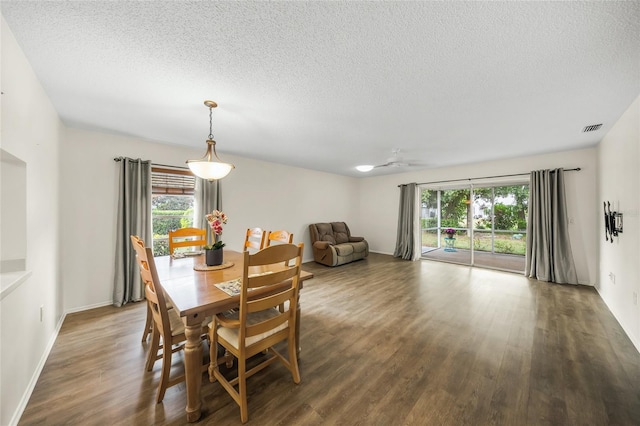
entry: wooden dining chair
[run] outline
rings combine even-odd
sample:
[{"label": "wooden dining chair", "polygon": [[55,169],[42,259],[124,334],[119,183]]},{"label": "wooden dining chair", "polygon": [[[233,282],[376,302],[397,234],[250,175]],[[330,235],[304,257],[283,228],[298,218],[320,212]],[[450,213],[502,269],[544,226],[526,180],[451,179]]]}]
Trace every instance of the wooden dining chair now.
[{"label": "wooden dining chair", "polygon": [[[293,243],[293,233],[289,233],[288,231],[282,230],[276,231],[271,231],[267,233],[266,243],[265,246],[268,247],[272,245],[272,243],[285,244],[289,244]],[[284,312],[284,304],[281,304],[279,308],[281,312]]]},{"label": "wooden dining chair", "polygon": [[206,236],[206,229],[188,227],[169,231],[169,254],[173,256],[175,248],[190,247],[202,247],[207,245]]},{"label": "wooden dining chair", "polygon": [[[153,331],[153,316],[148,304],[147,304],[145,324],[144,326],[142,338],[141,340],[143,343],[147,341],[149,335],[151,335]],[[130,238],[134,249],[137,254],[137,249],[140,248],[144,250],[145,248],[144,242],[137,236],[131,235]],[[143,284],[144,284],[145,280],[145,275],[139,267]],[[167,307],[170,309],[170,306]]]},{"label": "wooden dining chair", "polygon": [[[147,306],[146,314],[146,318],[141,341],[144,343],[153,332],[153,316],[150,308]],[[144,249],[145,248],[144,243],[139,237],[135,236],[135,241],[132,235],[131,238],[135,250],[136,245],[140,246]],[[171,303],[167,301],[166,305],[168,309],[172,309]],[[144,283],[144,276],[143,281]]]},{"label": "wooden dining chair", "polygon": [[266,233],[262,228],[257,227],[247,229],[243,251],[246,251],[250,249],[261,250],[265,247],[265,243]]},{"label": "wooden dining chair", "polygon": [[266,247],[271,246],[273,242],[288,244],[293,243],[293,234],[288,232],[284,230],[280,230],[274,231],[269,232],[266,241]]},{"label": "wooden dining chair", "polygon": [[[238,377],[229,381],[220,373],[217,362],[212,362],[209,367],[209,377],[211,382],[218,380],[240,407],[241,420],[244,424],[248,419],[247,392],[246,379],[277,360],[281,362],[291,373],[294,383],[298,384],[301,380],[298,365],[295,334],[296,324],[296,313],[303,246],[302,242],[298,245],[285,244],[268,247],[254,254],[245,251],[239,310],[216,315],[210,327],[211,353],[211,359],[216,359],[216,349],[218,344],[222,345],[228,352],[238,359]],[[266,359],[256,366],[246,371],[247,359],[261,352],[266,352]],[[288,359],[280,354],[273,346],[285,339],[288,344]],[[276,307],[288,300],[288,309],[281,313]],[[264,268],[277,271],[264,274]],[[255,267],[262,268],[262,273],[255,273]],[[293,266],[284,266],[286,262],[292,261]]]},{"label": "wooden dining chair", "polygon": [[[162,370],[157,395],[157,403],[162,402],[166,389],[184,381],[184,374],[170,379],[170,372],[172,360],[172,354],[183,349],[186,339],[183,321],[174,309],[168,309],[163,289],[159,281],[151,248],[145,247],[143,241],[136,236],[131,236],[131,240],[136,253],[136,257],[144,285],[148,306],[153,318],[152,337],[146,365],[147,372],[152,370],[156,360],[162,359]],[[208,338],[208,325],[209,319],[203,322],[203,338]],[[202,372],[206,371],[208,364],[204,364]]]}]

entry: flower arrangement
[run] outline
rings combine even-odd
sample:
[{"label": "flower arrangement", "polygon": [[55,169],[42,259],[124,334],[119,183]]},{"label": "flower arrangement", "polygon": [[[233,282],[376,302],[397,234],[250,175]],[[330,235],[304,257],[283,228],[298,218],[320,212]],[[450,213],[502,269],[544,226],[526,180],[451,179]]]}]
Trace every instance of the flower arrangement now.
[{"label": "flower arrangement", "polygon": [[444,232],[447,236],[447,238],[454,238],[452,237],[456,234],[456,230],[452,228],[446,228],[444,231]]},{"label": "flower arrangement", "polygon": [[218,239],[222,233],[223,229],[222,225],[227,223],[228,218],[227,218],[226,214],[218,210],[214,210],[213,212],[205,216],[208,222],[212,232],[215,240],[213,245],[208,245],[204,247],[207,250],[214,250],[223,248],[225,245],[225,243]]}]

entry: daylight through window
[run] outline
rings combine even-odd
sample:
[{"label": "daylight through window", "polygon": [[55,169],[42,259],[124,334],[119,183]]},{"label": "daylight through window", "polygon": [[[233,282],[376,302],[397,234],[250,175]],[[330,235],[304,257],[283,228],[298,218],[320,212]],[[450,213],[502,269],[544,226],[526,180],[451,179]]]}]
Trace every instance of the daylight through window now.
[{"label": "daylight through window", "polygon": [[153,248],[154,256],[168,255],[168,234],[169,230],[193,226],[195,193],[195,178],[190,171],[182,169],[173,169],[152,167],[152,215],[153,237]]}]

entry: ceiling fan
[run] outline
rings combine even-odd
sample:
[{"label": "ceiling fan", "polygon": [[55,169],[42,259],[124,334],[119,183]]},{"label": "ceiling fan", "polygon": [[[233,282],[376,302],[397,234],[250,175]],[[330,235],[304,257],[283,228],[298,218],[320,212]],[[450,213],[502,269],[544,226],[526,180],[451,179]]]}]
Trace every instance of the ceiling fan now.
[{"label": "ceiling fan", "polygon": [[369,172],[375,168],[392,167],[396,168],[403,167],[408,167],[416,165],[411,163],[405,162],[402,157],[399,157],[400,149],[394,148],[392,151],[393,156],[388,158],[386,163],[378,165],[361,165],[356,167],[357,170],[361,172]]}]

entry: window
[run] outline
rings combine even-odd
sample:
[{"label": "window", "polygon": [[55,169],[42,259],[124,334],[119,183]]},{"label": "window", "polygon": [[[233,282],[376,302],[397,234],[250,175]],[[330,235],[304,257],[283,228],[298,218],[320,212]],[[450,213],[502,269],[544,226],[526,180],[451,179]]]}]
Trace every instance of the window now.
[{"label": "window", "polygon": [[169,230],[193,226],[194,215],[195,189],[195,178],[190,171],[182,169],[171,169],[156,167],[152,167],[152,211],[153,245],[154,256],[168,255],[168,234]]}]

